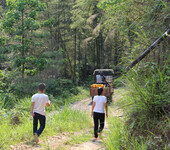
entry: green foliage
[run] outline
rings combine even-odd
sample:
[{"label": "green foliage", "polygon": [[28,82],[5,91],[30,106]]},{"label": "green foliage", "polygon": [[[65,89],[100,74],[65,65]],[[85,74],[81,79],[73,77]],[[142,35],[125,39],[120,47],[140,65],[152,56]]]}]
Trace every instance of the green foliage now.
[{"label": "green foliage", "polygon": [[[142,146],[143,145],[144,147],[157,149],[158,142],[162,150],[168,142],[167,135],[167,124],[170,120],[165,116],[168,116],[170,106],[169,95],[169,79],[166,66],[161,69],[156,67],[154,64],[150,63],[151,64],[146,64],[143,68],[139,68],[139,70],[133,70],[126,76],[127,82],[125,81],[126,88],[126,92],[123,93],[123,98],[120,103],[121,106],[124,110],[125,118],[129,134],[126,140],[128,144],[129,136],[135,137],[137,138],[130,138],[132,143]],[[147,141],[143,140],[147,138]]]},{"label": "green foliage", "polygon": [[[163,149],[168,146],[169,140],[168,142],[169,121],[168,114],[163,116],[159,119],[155,118],[147,119],[149,120],[144,120],[143,117],[145,115],[141,114],[146,112],[139,112],[135,114],[131,111],[132,107],[130,106],[134,105],[134,111],[136,106],[136,113],[139,109],[137,111],[137,106],[139,102],[132,104],[132,99],[134,100],[136,97],[133,98],[129,91],[134,91],[134,89],[130,90],[131,86],[127,88],[120,88],[115,91],[116,99],[113,107],[117,109],[117,107],[122,108],[124,109],[120,109],[120,112],[123,111],[123,115],[121,118],[117,116],[115,117],[108,117],[107,121],[109,125],[109,129],[107,133],[107,139],[103,138],[106,149],[117,150],[121,149],[132,150],[132,149],[136,150],[141,149],[139,150],[154,149]],[[111,105],[108,113],[112,115],[114,108],[113,110]],[[140,128],[141,126],[146,124],[150,127],[147,131],[144,125],[143,128]],[[134,125],[137,120],[138,120],[138,126],[135,130],[133,125]],[[140,116],[143,119],[139,120]]]},{"label": "green foliage", "polygon": [[108,133],[108,136],[106,140],[104,140],[104,144],[106,148],[106,149],[117,150],[121,149],[123,146],[123,141],[126,136],[128,136],[125,134],[127,134],[124,128],[124,123],[119,119],[115,117],[110,119],[109,118],[109,123],[110,129]]},{"label": "green foliage", "polygon": [[54,97],[59,96],[61,96],[67,98],[70,94],[77,95],[79,91],[78,90],[76,86],[75,86],[71,80],[65,79],[50,79],[48,80],[47,81],[47,87],[46,92],[54,96]]},{"label": "green foliage", "polygon": [[5,38],[1,37],[0,38],[0,46],[5,45]]},{"label": "green foliage", "polygon": [[55,19],[54,18],[50,18],[44,22],[44,26],[49,27],[51,27],[54,23]]},{"label": "green foliage", "polygon": [[[123,55],[121,57],[121,69],[123,65],[127,66],[127,63],[129,63],[142,53],[152,42],[169,28],[169,22],[168,24],[169,16],[167,7],[168,5],[168,1],[157,0],[153,0],[147,1],[145,0],[141,2],[140,1],[126,0],[114,0],[106,1],[108,0],[103,0],[98,3],[98,7],[103,9],[106,12],[104,18],[104,25],[105,29],[110,31],[110,32],[115,29],[118,29],[120,36],[121,40],[122,38],[124,42],[123,44],[125,48],[126,47],[123,51]],[[168,59],[161,51],[161,58],[162,56],[166,57],[163,61]],[[167,43],[163,43],[163,44],[166,48],[167,45],[167,51],[169,46]],[[153,56],[151,53],[152,61],[156,62],[158,60],[154,60]],[[159,46],[158,49],[153,50],[157,53],[157,52],[159,48],[160,50]]]},{"label": "green foliage", "polygon": [[148,139],[141,138],[141,140],[138,140],[137,137],[134,136],[133,138],[130,134],[130,133],[126,127],[125,122],[123,121],[119,118],[115,117],[111,117],[108,122],[109,124],[109,131],[107,133],[107,138],[102,140],[104,141],[104,144],[106,149],[113,150],[118,150],[122,149],[131,150],[146,150],[148,147]]},{"label": "green foliage", "polygon": [[[26,75],[30,74],[33,75],[42,70],[45,63],[45,59],[38,59],[35,66],[32,61],[32,59],[36,56],[31,56],[29,53],[31,48],[35,45],[30,33],[31,32],[38,30],[40,28],[40,24],[37,20],[38,13],[39,11],[43,11],[45,7],[45,5],[36,0],[30,0],[32,1],[24,0],[18,0],[14,2],[9,0],[7,3],[7,7],[6,12],[3,18],[2,25],[3,29],[13,38],[14,37],[13,41],[17,42],[13,45],[15,51],[17,55],[16,56],[15,63],[18,69],[19,68],[22,72],[23,77],[25,72]],[[29,67],[34,68],[30,70]]]},{"label": "green foliage", "polygon": [[41,57],[41,56],[38,58],[37,58],[33,56],[29,57],[27,57],[25,63],[25,74],[31,76],[32,76],[43,70],[44,70],[45,67],[47,63],[45,58]]},{"label": "green foliage", "polygon": [[13,108],[13,107],[18,100],[17,99],[14,94],[10,93],[0,93],[0,108],[3,109],[9,109]]},{"label": "green foliage", "polygon": [[[137,111],[137,115],[139,112],[140,116],[137,120],[137,116],[136,119],[136,123],[143,122],[148,122],[145,126],[149,125],[149,121],[146,120],[151,120],[155,118],[158,118],[164,115],[169,112],[169,102],[170,102],[168,98],[169,96],[169,79],[166,73],[165,67],[163,70],[162,70],[154,68],[153,69],[151,65],[149,70],[145,72],[147,74],[141,76],[140,72],[135,71],[131,71],[131,75],[128,76],[129,84],[129,86],[133,86],[131,88],[131,95],[132,95],[134,99],[133,99],[131,111]],[[139,121],[141,117],[141,119],[147,119],[145,120]],[[136,117],[135,112],[134,112],[134,117],[135,115]],[[139,127],[138,125],[135,127]]]},{"label": "green foliage", "polygon": [[0,90],[4,89],[5,85],[5,83],[3,83],[3,80],[4,74],[2,70],[0,70]]},{"label": "green foliage", "polygon": [[11,78],[12,74],[11,75],[10,71],[4,71],[0,70],[0,93],[7,92],[10,90],[8,89],[11,82]]}]

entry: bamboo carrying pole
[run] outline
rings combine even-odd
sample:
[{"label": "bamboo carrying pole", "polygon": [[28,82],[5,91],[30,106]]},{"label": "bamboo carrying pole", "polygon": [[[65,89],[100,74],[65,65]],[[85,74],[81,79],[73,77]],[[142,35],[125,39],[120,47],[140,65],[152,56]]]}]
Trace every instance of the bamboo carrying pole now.
[{"label": "bamboo carrying pole", "polygon": [[148,48],[138,57],[127,67],[126,66],[125,73],[129,71],[131,67],[132,68],[133,67],[139,62],[146,56],[152,51],[150,50],[152,50],[162,41],[167,37],[169,37],[170,31],[170,29],[169,29],[159,38]]}]

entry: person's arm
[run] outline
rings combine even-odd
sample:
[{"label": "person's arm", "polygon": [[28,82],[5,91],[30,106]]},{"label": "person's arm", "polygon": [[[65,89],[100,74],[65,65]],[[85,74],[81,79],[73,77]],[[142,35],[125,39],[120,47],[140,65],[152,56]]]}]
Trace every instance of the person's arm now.
[{"label": "person's arm", "polygon": [[96,103],[94,101],[92,105],[91,118],[93,115],[93,111]]},{"label": "person's arm", "polygon": [[33,113],[35,102],[32,102],[31,105],[31,116],[34,117],[34,113]]},{"label": "person's arm", "polygon": [[51,101],[48,101],[48,103],[46,103],[46,105],[48,108],[51,104]]},{"label": "person's arm", "polygon": [[107,102],[105,103],[104,104],[106,115],[107,118],[108,116],[108,111],[107,106]]}]

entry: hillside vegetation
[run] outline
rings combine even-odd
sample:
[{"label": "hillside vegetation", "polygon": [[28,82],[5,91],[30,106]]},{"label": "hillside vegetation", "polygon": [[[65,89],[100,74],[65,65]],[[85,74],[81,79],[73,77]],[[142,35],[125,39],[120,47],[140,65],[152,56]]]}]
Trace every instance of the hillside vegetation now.
[{"label": "hillside vegetation", "polygon": [[[170,29],[169,0],[1,0],[0,3],[0,117],[1,121],[0,126],[0,149],[7,149],[12,144],[31,139],[30,106],[30,100],[32,95],[37,92],[37,85],[42,82],[46,84],[46,92],[54,105],[46,111],[49,113],[59,110],[64,106],[79,100],[89,97],[89,87],[93,82],[93,70],[99,68],[110,69],[114,69],[114,84],[115,88],[124,87],[121,100],[116,105],[123,109],[124,116],[123,119],[112,117],[109,119],[110,129],[109,139],[104,143],[106,149],[121,150],[123,149],[128,150],[156,150],[169,149],[169,134],[170,128],[169,115],[170,109],[169,88],[169,58],[170,40],[169,35],[159,44],[142,60],[128,72],[124,74],[125,68],[151,45],[157,39],[166,31]],[[78,126],[88,124],[87,129],[90,124],[89,118],[84,113],[80,114],[76,112],[66,109],[64,113],[79,114]],[[64,127],[53,132],[61,132],[71,130]],[[56,123],[57,119],[61,119],[61,125],[63,120],[56,115],[56,120],[52,124]],[[74,115],[69,123],[71,128]],[[52,133],[53,129],[50,130],[48,134]]]}]

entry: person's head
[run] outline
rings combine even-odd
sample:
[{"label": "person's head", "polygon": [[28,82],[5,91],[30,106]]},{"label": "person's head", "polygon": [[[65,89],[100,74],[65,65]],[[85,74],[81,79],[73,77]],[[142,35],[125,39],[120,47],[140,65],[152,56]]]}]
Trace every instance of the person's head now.
[{"label": "person's head", "polygon": [[38,87],[38,89],[40,92],[44,92],[46,87],[47,86],[43,83],[40,83]]},{"label": "person's head", "polygon": [[103,91],[103,89],[104,88],[100,87],[98,89],[98,95],[101,95]]}]

